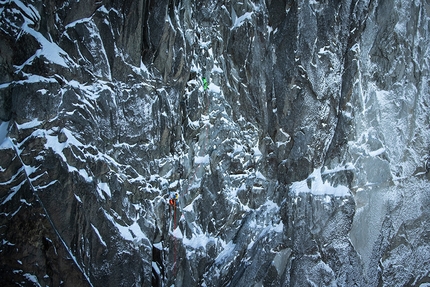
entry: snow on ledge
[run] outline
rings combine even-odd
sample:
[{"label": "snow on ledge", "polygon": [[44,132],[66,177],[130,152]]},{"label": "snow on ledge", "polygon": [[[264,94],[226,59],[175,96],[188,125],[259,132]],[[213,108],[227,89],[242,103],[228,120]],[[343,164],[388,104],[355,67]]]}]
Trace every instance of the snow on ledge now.
[{"label": "snow on ledge", "polygon": [[199,156],[195,157],[195,164],[209,164],[210,162],[209,155],[204,155],[206,156]]},{"label": "snow on ledge", "polygon": [[179,227],[179,225],[177,228],[170,232],[172,236],[178,239],[183,239],[183,235]]},{"label": "snow on ledge", "polygon": [[[307,179],[292,183],[291,190],[295,195],[299,195],[301,193],[311,193],[315,195],[324,195],[328,194],[336,196],[349,196],[350,192],[348,187],[339,185],[335,187],[331,185],[331,184],[327,182],[323,182],[321,175],[321,168],[317,168],[319,169],[315,169],[313,173],[309,175]],[[309,188],[308,182],[310,182],[310,186]]]},{"label": "snow on ledge", "polygon": [[208,89],[209,87],[209,91],[220,94],[221,92],[221,88],[219,86],[212,83],[210,83]]}]

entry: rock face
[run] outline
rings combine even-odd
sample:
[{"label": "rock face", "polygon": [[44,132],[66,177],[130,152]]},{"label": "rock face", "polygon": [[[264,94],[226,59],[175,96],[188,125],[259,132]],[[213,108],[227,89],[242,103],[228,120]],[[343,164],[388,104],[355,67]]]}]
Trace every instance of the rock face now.
[{"label": "rock face", "polygon": [[[430,8],[426,1],[387,0],[223,1],[135,1],[27,1],[13,0],[0,2],[0,270],[2,286],[264,286],[430,286],[430,243],[429,239],[430,199],[429,32]],[[178,192],[178,207],[169,207],[168,198]],[[203,76],[210,82],[206,90],[202,85]]]}]

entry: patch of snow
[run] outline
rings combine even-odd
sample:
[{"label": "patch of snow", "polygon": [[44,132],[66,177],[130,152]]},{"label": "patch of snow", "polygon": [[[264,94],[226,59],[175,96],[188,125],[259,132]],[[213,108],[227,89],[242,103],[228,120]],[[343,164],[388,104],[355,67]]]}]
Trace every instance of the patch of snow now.
[{"label": "patch of snow", "polygon": [[25,16],[29,18],[28,20],[31,20],[33,23],[34,24],[41,19],[40,15],[37,10],[33,5],[29,4],[28,3],[28,7],[24,5],[25,4],[20,1],[15,0],[11,1],[14,2],[25,15]]},{"label": "patch of snow", "polygon": [[26,180],[24,180],[19,184],[17,185],[12,187],[10,190],[11,192],[6,198],[0,205],[2,205],[12,199],[15,194],[20,190],[21,186],[25,184],[26,182]]},{"label": "patch of snow", "polygon": [[28,165],[24,165],[25,173],[26,171],[27,176],[29,176],[35,172],[36,170],[37,172],[37,167],[30,166]]},{"label": "patch of snow", "polygon": [[223,250],[217,257],[215,261],[216,264],[220,264],[225,263],[225,261],[229,259],[229,257],[233,252],[236,246],[237,245],[232,242],[234,241],[230,241],[230,242],[222,247],[224,248]]},{"label": "patch of snow", "polygon": [[355,166],[351,163],[347,163],[344,165],[340,165],[333,169],[329,169],[325,168],[323,172],[320,174],[324,175],[329,174],[336,173],[340,171],[349,170],[354,170],[355,168]]},{"label": "patch of snow", "polygon": [[222,69],[217,66],[214,66],[212,69],[211,73],[218,73],[223,74],[224,72]]},{"label": "patch of snow", "polygon": [[176,229],[171,232],[171,235],[174,237],[178,239],[182,239],[183,237],[183,235],[179,227],[176,228]]},{"label": "patch of snow", "polygon": [[24,199],[20,199],[20,202],[26,204],[27,206],[31,206],[32,204],[28,202]]},{"label": "patch of snow", "polygon": [[33,119],[32,121],[21,124],[17,124],[17,128],[20,129],[28,129],[33,128],[39,126],[42,122],[37,119]]},{"label": "patch of snow", "polygon": [[271,211],[277,212],[280,208],[278,204],[277,204],[271,200],[267,200],[263,206],[266,208],[266,212]]},{"label": "patch of snow", "polygon": [[4,239],[3,239],[1,243],[1,245],[15,246],[16,245],[12,243]]},{"label": "patch of snow", "polygon": [[103,246],[107,247],[106,243],[105,242],[102,238],[100,234],[98,229],[92,224],[91,225],[91,226],[94,231],[98,237],[100,241]]},{"label": "patch of snow", "polygon": [[23,276],[28,280],[35,284],[37,285],[35,286],[41,286],[38,281],[37,277],[34,275],[27,273],[23,274]]},{"label": "patch of snow", "polygon": [[117,229],[118,230],[120,235],[126,240],[131,241],[135,241],[148,240],[146,236],[142,231],[140,227],[136,221],[132,225],[128,226],[124,226],[116,222],[114,218],[109,214],[105,211],[104,212],[105,215]]},{"label": "patch of snow", "polygon": [[9,194],[3,201],[0,205],[2,205],[11,200],[16,193],[17,193],[19,189],[15,189],[17,190],[13,191],[10,193]]},{"label": "patch of snow", "polygon": [[248,245],[247,250],[253,249],[251,248],[254,246],[255,242],[256,241],[252,240],[251,241]]},{"label": "patch of snow", "polygon": [[102,192],[103,192],[107,195],[109,196],[107,197],[111,197],[111,192],[110,188],[108,184],[104,182],[99,182],[97,185],[97,189],[99,193],[99,194],[104,200],[104,196]]},{"label": "patch of snow", "polygon": [[136,240],[141,241],[139,240],[147,239],[147,236],[145,235],[137,222],[134,222],[133,224],[129,226],[129,230],[134,234]]},{"label": "patch of snow", "polygon": [[256,173],[255,174],[257,179],[260,179],[264,181],[266,180],[266,178],[260,171],[256,171]]},{"label": "patch of snow", "polygon": [[193,209],[194,202],[200,200],[202,197],[200,193],[192,202],[193,203],[191,203],[184,208],[183,207],[183,211],[188,212],[194,212],[194,207]]},{"label": "patch of snow", "polygon": [[253,152],[255,157],[261,157],[262,155],[261,151],[259,149],[257,144],[254,148],[253,146]]},{"label": "patch of snow", "polygon": [[200,47],[202,50],[207,49],[208,49],[210,44],[211,44],[211,41],[205,41],[207,42],[200,41],[199,43]]},{"label": "patch of snow", "polygon": [[6,137],[5,137],[3,142],[0,143],[0,150],[5,149],[13,149],[14,147],[14,146],[11,140],[9,139],[11,138],[7,138],[10,140],[6,140]]},{"label": "patch of snow", "polygon": [[21,167],[9,180],[5,182],[1,182],[0,185],[6,185],[10,184],[14,181],[16,177],[20,175],[21,172],[25,170],[24,167]]},{"label": "patch of snow", "polygon": [[[33,36],[41,45],[41,49],[37,50],[36,53],[20,66],[19,68],[23,68],[23,67],[32,63],[35,58],[43,57],[49,61],[56,64],[64,67],[69,68],[69,64],[74,62],[68,57],[67,53],[56,44],[51,42],[44,37],[41,33],[36,31],[28,26],[28,20],[22,27],[24,31]],[[67,63],[66,61],[67,58]]]},{"label": "patch of snow", "polygon": [[374,157],[379,155],[385,152],[386,149],[383,147],[379,149],[374,151],[370,151],[369,154],[370,156]]},{"label": "patch of snow", "polygon": [[82,203],[82,201],[80,197],[78,195],[74,194],[75,197],[78,202]]},{"label": "patch of snow", "polygon": [[[93,178],[89,176],[88,172],[84,169],[79,169],[78,172],[84,179],[86,182],[90,182],[94,181],[91,179]],[[69,167],[71,167],[70,164]]]},{"label": "patch of snow", "polygon": [[210,160],[209,159],[209,155],[206,155],[202,157],[201,156],[195,157],[195,164],[209,164]]},{"label": "patch of snow", "polygon": [[282,221],[280,221],[280,223],[274,226],[274,228],[272,230],[277,233],[282,233],[284,229],[284,225]]},{"label": "patch of snow", "polygon": [[153,246],[154,247],[159,250],[163,250],[163,247],[161,242],[157,243],[154,243]]},{"label": "patch of snow", "polygon": [[185,237],[183,239],[183,244],[190,247],[194,249],[197,249],[201,247],[206,248],[207,244],[210,242],[215,240],[214,238],[209,236],[205,234],[200,234],[192,236],[190,239],[189,239]]},{"label": "patch of snow", "polygon": [[161,272],[156,262],[152,261],[152,267],[157,274],[161,274]]},{"label": "patch of snow", "polygon": [[[323,182],[321,175],[321,168],[313,170],[315,171],[306,179],[298,182],[294,182],[291,186],[291,191],[297,195],[301,193],[311,193],[316,195],[320,195],[331,194],[335,196],[348,196],[350,193],[349,189],[345,186],[340,185],[336,187],[332,186],[329,182]],[[310,188],[308,185],[308,181],[310,181]]]},{"label": "patch of snow", "polygon": [[209,87],[209,91],[213,91],[212,92],[220,94],[221,92],[221,90],[219,86],[212,83],[210,83],[208,89]]},{"label": "patch of snow", "polygon": [[141,62],[140,68],[141,72],[142,72],[146,74],[149,74],[149,71],[146,66],[143,62],[142,60]]},{"label": "patch of snow", "polygon": [[[330,52],[329,51],[328,49],[331,47],[329,46],[325,46],[319,49],[321,50],[318,51],[318,55],[324,55]],[[353,48],[350,49],[353,50],[354,46]]]},{"label": "patch of snow", "polygon": [[193,121],[191,121],[188,117],[188,127],[192,129],[192,130],[196,130],[198,129],[200,125],[199,120]]},{"label": "patch of snow", "polygon": [[[247,20],[251,21],[252,19],[253,12],[246,12],[246,13],[239,17],[236,16],[235,18],[236,18],[233,25],[231,29],[234,29],[239,27],[243,25],[246,20]],[[234,10],[233,11],[234,13]]]},{"label": "patch of snow", "polygon": [[[105,6],[106,5],[102,5],[102,6],[98,8],[98,11],[102,12],[106,14],[109,14],[109,12]],[[110,9],[111,11],[115,11],[115,9]],[[118,13],[116,10],[117,14],[118,14]]]},{"label": "patch of snow", "polygon": [[[34,187],[36,191],[37,190],[42,190],[58,182],[58,180],[54,180],[48,183],[49,184],[39,185]],[[44,173],[40,175],[37,178],[42,176],[46,174]],[[36,180],[34,179],[30,180],[32,181]]]}]

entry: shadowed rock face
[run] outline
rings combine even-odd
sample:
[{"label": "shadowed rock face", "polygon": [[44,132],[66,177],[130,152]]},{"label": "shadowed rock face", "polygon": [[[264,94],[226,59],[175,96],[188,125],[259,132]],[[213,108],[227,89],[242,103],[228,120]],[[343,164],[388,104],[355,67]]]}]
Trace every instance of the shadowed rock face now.
[{"label": "shadowed rock face", "polygon": [[[4,286],[218,286],[423,286],[429,284],[429,203],[430,122],[428,110],[429,8],[425,1],[221,1],[11,1],[0,2],[0,273]],[[177,208],[170,207],[167,199],[176,192],[180,195]],[[202,86],[202,76],[210,82],[207,91]]]}]

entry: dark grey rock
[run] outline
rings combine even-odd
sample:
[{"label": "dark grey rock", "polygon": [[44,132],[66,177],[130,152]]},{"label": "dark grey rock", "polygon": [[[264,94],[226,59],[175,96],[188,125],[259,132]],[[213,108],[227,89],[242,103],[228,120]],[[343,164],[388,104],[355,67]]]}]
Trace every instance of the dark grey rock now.
[{"label": "dark grey rock", "polygon": [[[417,286],[428,283],[428,193],[429,107],[428,90],[428,10],[425,1],[215,1],[115,1],[9,1],[0,4],[0,117],[0,198],[0,269],[5,286],[16,284],[50,286],[226,286]],[[179,192],[178,207],[169,206],[170,193]],[[210,87],[204,91],[201,77],[207,78]]]}]

